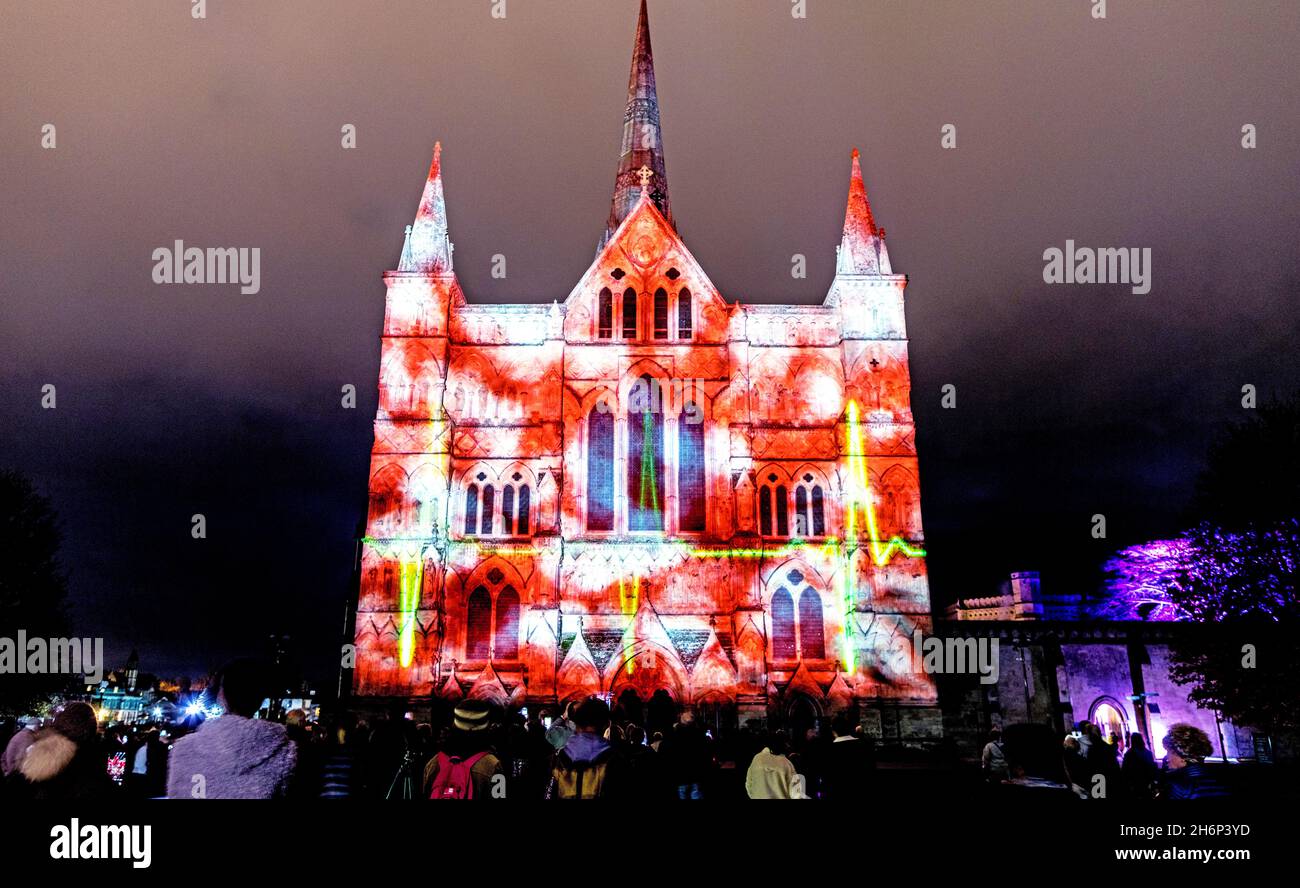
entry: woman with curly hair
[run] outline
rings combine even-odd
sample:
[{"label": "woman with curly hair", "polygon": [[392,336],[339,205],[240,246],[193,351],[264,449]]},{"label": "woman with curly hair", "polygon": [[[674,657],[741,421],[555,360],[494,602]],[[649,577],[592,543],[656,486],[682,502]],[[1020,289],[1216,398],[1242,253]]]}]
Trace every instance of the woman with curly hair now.
[{"label": "woman with curly hair", "polygon": [[1192,725],[1180,723],[1173,725],[1164,740],[1168,770],[1165,775],[1163,798],[1174,799],[1226,798],[1228,793],[1205,768],[1204,759],[1214,751],[1206,732]]}]

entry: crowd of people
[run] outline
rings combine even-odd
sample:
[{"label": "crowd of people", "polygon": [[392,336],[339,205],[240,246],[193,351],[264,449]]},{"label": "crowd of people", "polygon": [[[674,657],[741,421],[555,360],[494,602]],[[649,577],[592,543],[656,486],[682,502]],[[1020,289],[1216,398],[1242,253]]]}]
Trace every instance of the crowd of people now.
[{"label": "crowd of people", "polygon": [[[289,713],[284,724],[255,717],[265,695],[265,674],[257,660],[228,663],[215,677],[212,688],[224,713],[180,737],[162,729],[115,727],[101,733],[92,707],[83,701],[66,704],[49,723],[21,726],[3,741],[3,794],[11,798],[80,799],[126,794],[136,798],[639,799],[817,798],[841,800],[870,799],[877,776],[874,745],[845,713],[834,717],[825,733],[812,726],[794,736],[750,722],[718,739],[685,710],[664,730],[649,731],[595,697],[572,702],[559,710],[509,710],[477,699],[459,702],[445,727],[416,722],[399,711],[367,721],[342,710],[315,724],[300,709]],[[1063,742],[1044,725],[1014,724],[992,734],[981,755],[984,777],[991,791],[1099,798],[1211,798],[1225,794],[1203,763],[1212,750],[1205,733],[1190,725],[1175,725],[1164,740],[1167,768],[1162,771],[1140,735],[1133,734],[1121,763],[1114,742],[1103,739],[1096,726],[1084,721]]]},{"label": "crowd of people", "polygon": [[982,751],[981,764],[985,779],[992,785],[1016,790],[1036,790],[1087,799],[1116,798],[1132,800],[1224,798],[1228,793],[1204,764],[1214,750],[1206,733],[1193,725],[1175,724],[1164,738],[1166,768],[1162,769],[1140,733],[1130,732],[1122,759],[1114,736],[1104,738],[1096,724],[1084,720],[1058,744],[1051,730],[1039,725],[1012,725],[1004,732],[994,728]]}]

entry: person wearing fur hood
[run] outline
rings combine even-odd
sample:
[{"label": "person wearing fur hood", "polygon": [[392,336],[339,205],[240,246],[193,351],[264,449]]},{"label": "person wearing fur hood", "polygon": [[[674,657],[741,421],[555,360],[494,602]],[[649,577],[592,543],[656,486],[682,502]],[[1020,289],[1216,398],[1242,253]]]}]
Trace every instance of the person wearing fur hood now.
[{"label": "person wearing fur hood", "polygon": [[252,717],[267,694],[266,670],[258,660],[236,660],[224,667],[213,680],[218,702],[225,714],[206,721],[193,733],[177,741],[172,748],[168,761],[167,798],[284,798],[297,762],[296,747],[283,725]]},{"label": "person wearing fur hood", "polygon": [[97,741],[97,723],[93,707],[80,701],[67,704],[55,717],[51,726],[38,732],[22,758],[17,771],[15,793],[35,799],[90,799],[111,796],[114,788]]}]

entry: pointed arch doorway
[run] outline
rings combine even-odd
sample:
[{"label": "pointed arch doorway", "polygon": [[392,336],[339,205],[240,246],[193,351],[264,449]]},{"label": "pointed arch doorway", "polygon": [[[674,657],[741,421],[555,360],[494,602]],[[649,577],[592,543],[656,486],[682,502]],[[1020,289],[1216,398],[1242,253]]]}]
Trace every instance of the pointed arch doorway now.
[{"label": "pointed arch doorway", "polygon": [[803,745],[808,729],[820,727],[821,711],[815,702],[804,694],[795,694],[788,702],[785,709],[785,720],[789,731],[790,741],[797,745]]}]

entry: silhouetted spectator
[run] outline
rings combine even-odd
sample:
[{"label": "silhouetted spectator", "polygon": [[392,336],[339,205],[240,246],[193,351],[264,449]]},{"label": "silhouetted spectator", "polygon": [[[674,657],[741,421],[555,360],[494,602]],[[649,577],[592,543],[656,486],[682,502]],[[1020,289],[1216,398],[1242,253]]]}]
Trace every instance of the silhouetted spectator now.
[{"label": "silhouetted spectator", "polygon": [[1121,771],[1121,775],[1125,792],[1130,798],[1143,799],[1154,798],[1159,774],[1153,755],[1146,745],[1145,739],[1141,734],[1134,732],[1129,735],[1129,748],[1125,755]]},{"label": "silhouetted spectator", "polygon": [[846,714],[841,713],[832,720],[833,741],[825,751],[823,762],[821,792],[823,798],[842,801],[865,800],[869,792],[871,773],[874,767],[873,755],[869,742],[853,736],[853,725]]},{"label": "silhouetted spectator", "polygon": [[808,798],[804,790],[803,778],[797,773],[793,764],[785,754],[787,745],[784,736],[778,732],[770,732],[765,744],[754,756],[747,770],[745,783],[747,796],[752,799],[785,799]]},{"label": "silhouetted spectator", "polygon": [[990,732],[986,743],[981,754],[981,768],[986,781],[997,784],[1009,777],[1008,770],[1002,747],[1001,729],[995,727]]},{"label": "silhouetted spectator", "polygon": [[104,799],[115,793],[114,783],[107,773],[106,762],[98,743],[96,718],[93,708],[85,702],[72,702],[57,713],[50,727],[40,730],[27,750],[12,780],[16,778],[15,795],[40,800]]},{"label": "silhouetted spectator", "polygon": [[609,725],[609,707],[598,698],[589,698],[571,710],[575,730],[562,750],[556,753],[551,781],[546,794],[549,799],[575,799],[620,798],[627,794],[626,763],[619,750],[613,747],[603,736]]},{"label": "silhouetted spectator", "polygon": [[423,797],[433,799],[506,799],[508,789],[505,766],[492,749],[494,723],[492,706],[480,700],[465,700],[454,709],[452,729],[444,748],[428,761],[423,774]]},{"label": "silhouetted spectator", "polygon": [[693,713],[684,710],[678,721],[664,739],[659,752],[663,759],[663,763],[679,799],[703,799],[703,786],[710,775],[712,756],[708,740],[703,731],[695,722]]},{"label": "silhouetted spectator", "polygon": [[217,698],[224,714],[204,721],[195,732],[177,741],[172,748],[168,768],[167,794],[169,798],[278,798],[286,795],[297,758],[296,748],[283,725],[253,718],[269,689],[268,668],[261,660],[239,659],[225,665],[213,680]]},{"label": "silhouetted spectator", "polygon": [[1170,799],[1194,799],[1223,798],[1228,796],[1228,791],[1208,772],[1203,760],[1214,751],[1206,732],[1192,725],[1181,723],[1172,726],[1164,741],[1168,770],[1165,775],[1162,797]]}]

